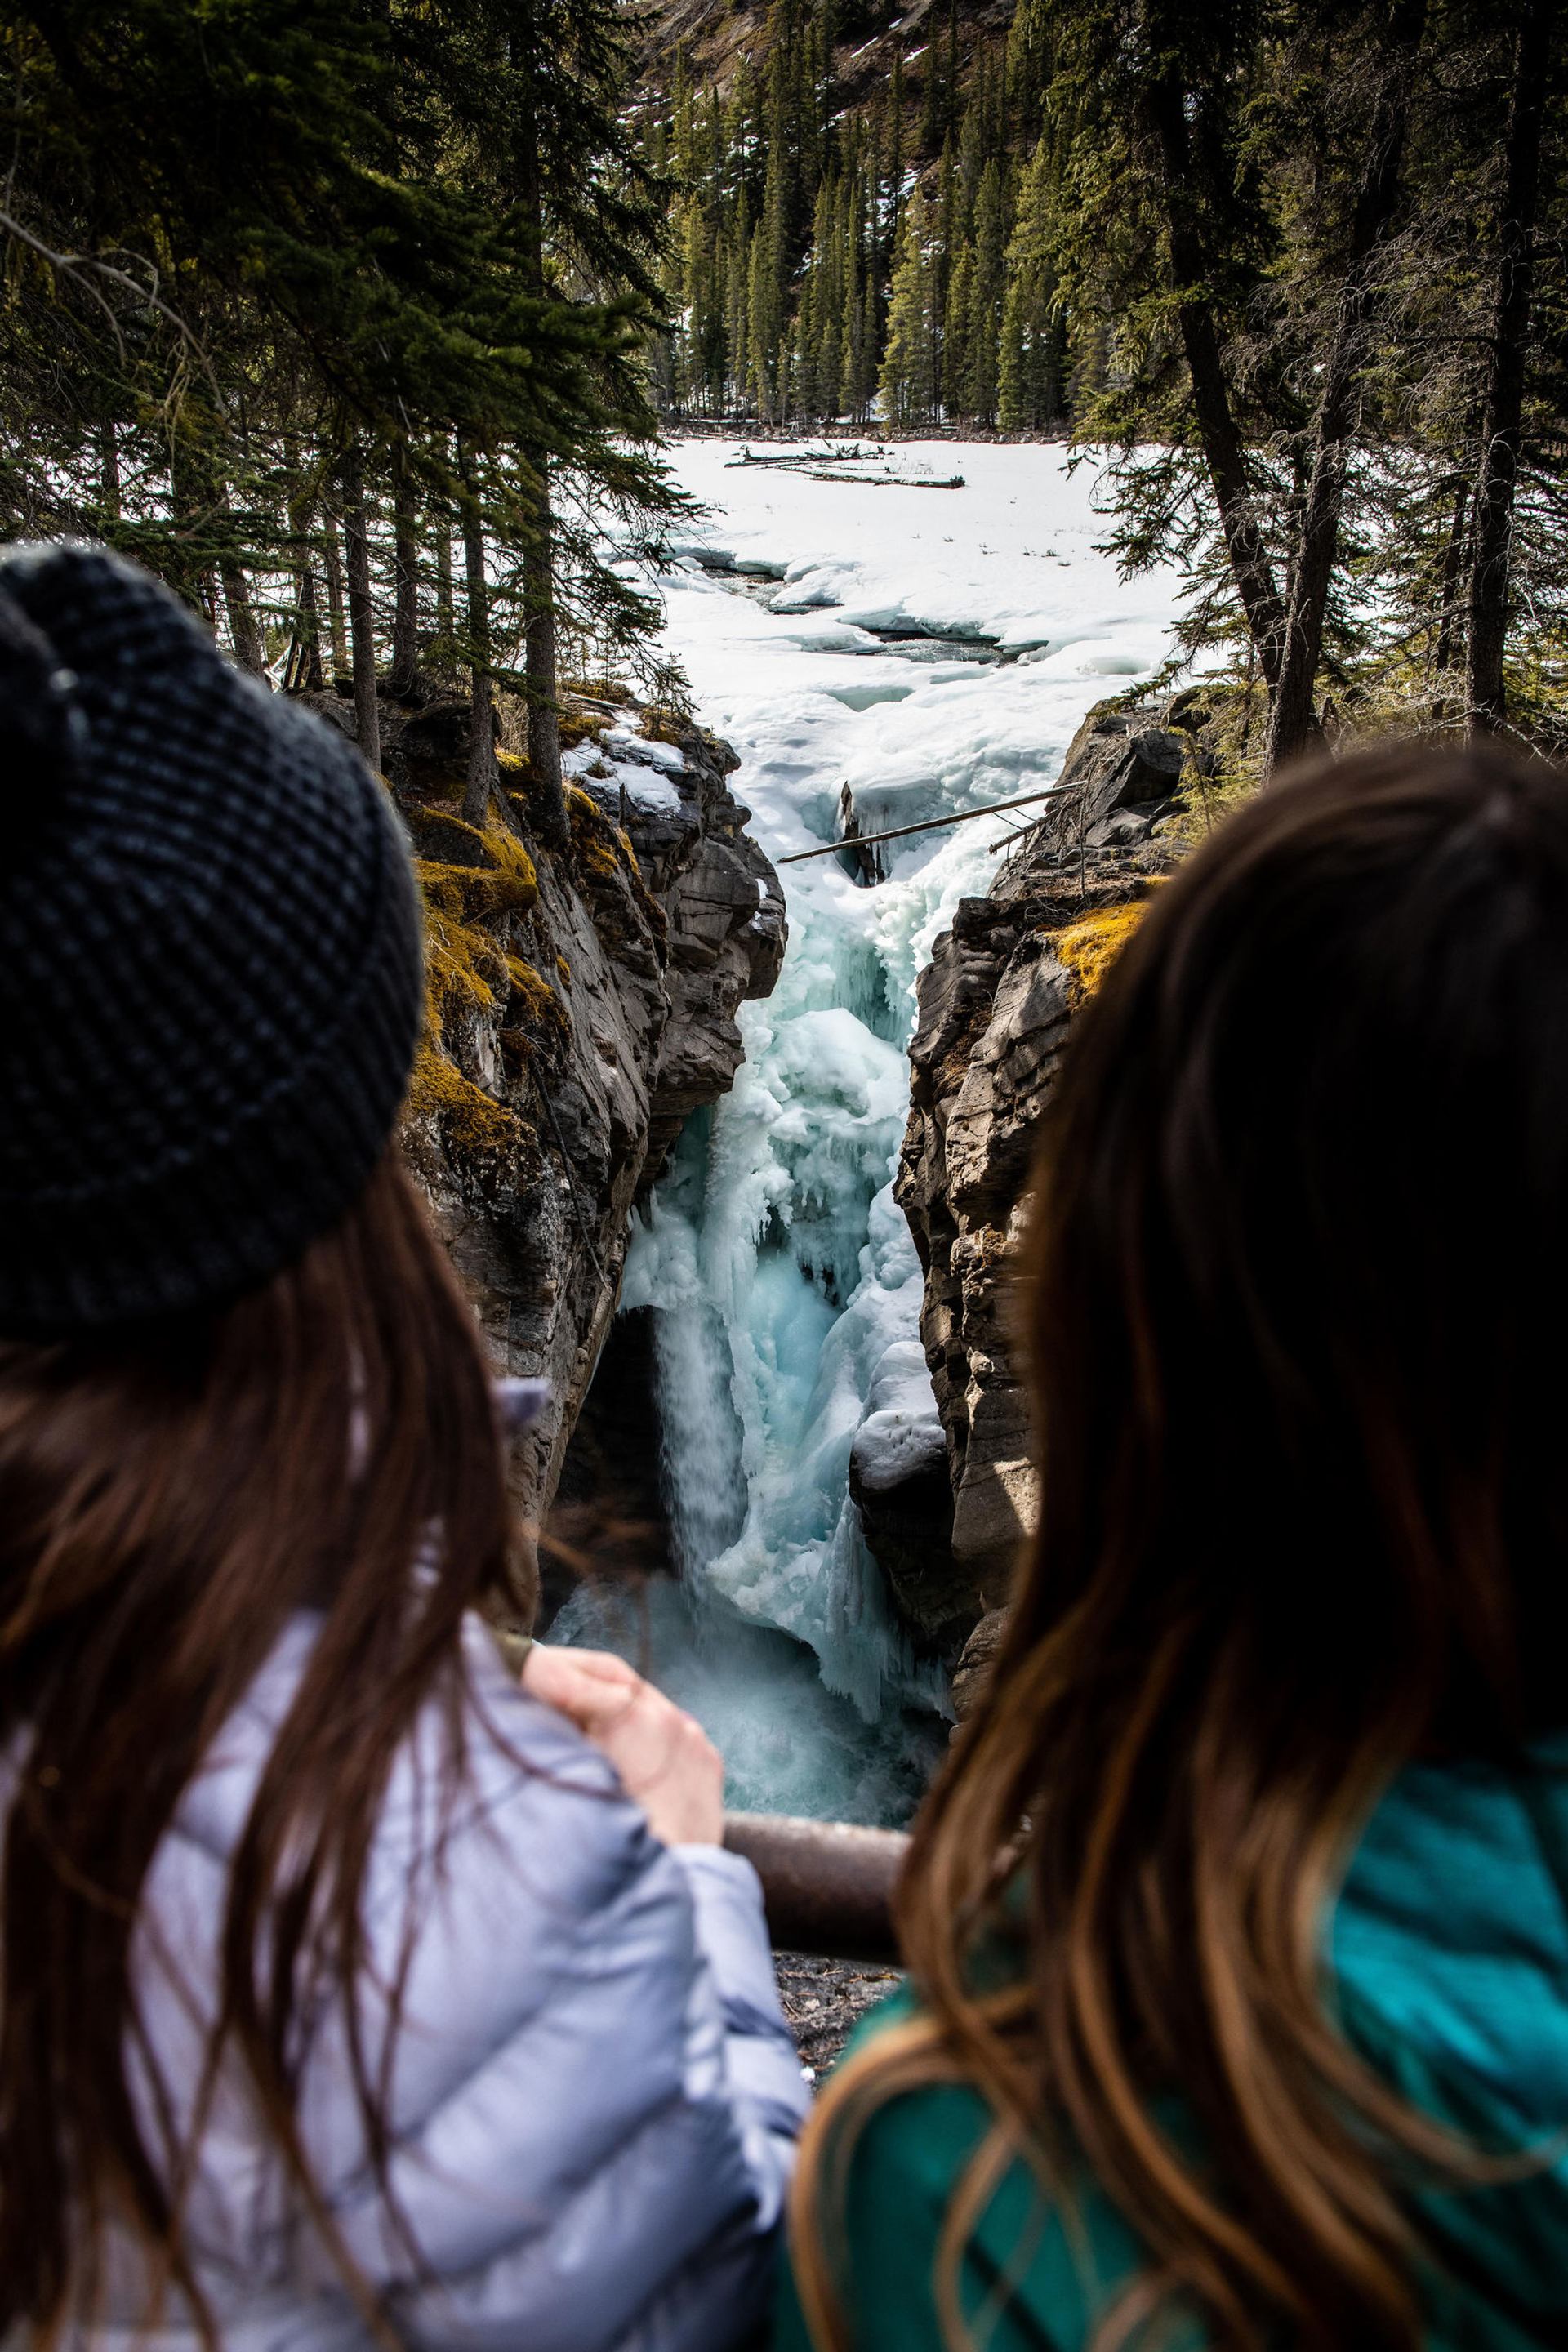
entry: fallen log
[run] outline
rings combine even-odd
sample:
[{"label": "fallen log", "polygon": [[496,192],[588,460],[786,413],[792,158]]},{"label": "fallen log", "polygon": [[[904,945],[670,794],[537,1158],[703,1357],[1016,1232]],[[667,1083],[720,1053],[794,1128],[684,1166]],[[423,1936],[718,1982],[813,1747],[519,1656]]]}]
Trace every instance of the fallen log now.
[{"label": "fallen log", "polygon": [[903,1832],[795,1817],[731,1812],[725,1819],[724,1846],[751,1861],[761,1877],[772,1941],[780,1949],[868,1963],[897,1964],[899,1956],[891,1913],[892,1896],[910,1842]]},{"label": "fallen log", "polygon": [[966,486],[966,478],[960,474],[945,478],[903,478],[889,475],[843,476],[826,472],[812,467],[795,468],[806,478],[839,482],[854,482],[860,486],[897,487],[911,488],[960,489]]},{"label": "fallen log", "polygon": [[1059,788],[1055,784],[1043,790],[968,810],[963,810],[893,828],[870,835],[842,836],[807,850],[775,858],[774,863],[780,866],[821,857],[846,849],[855,849],[966,822],[972,818],[1000,813],[1054,798]]}]

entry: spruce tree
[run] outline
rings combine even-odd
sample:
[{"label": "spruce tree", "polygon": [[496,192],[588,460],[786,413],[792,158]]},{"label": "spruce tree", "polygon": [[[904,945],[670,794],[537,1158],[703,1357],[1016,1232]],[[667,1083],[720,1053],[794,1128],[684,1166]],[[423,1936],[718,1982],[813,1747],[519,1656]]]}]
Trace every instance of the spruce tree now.
[{"label": "spruce tree", "polygon": [[1481,455],[1474,490],[1468,607],[1468,709],[1471,730],[1482,734],[1500,730],[1506,716],[1505,657],[1510,578],[1510,558],[1529,365],[1529,339],[1537,267],[1534,240],[1542,189],[1543,130],[1553,17],[1548,0],[1521,0],[1513,31],[1512,73],[1498,215],[1496,286],[1481,434]]},{"label": "spruce tree", "polygon": [[971,417],[970,389],[973,369],[974,321],[975,256],[973,239],[965,237],[949,265],[947,298],[944,308],[941,362],[943,409],[949,420]]},{"label": "spruce tree", "polygon": [[984,165],[975,201],[973,236],[973,265],[967,327],[966,373],[960,389],[960,403],[966,415],[987,427],[997,422],[1000,355],[1007,270],[1007,234],[1004,160],[992,155]]},{"label": "spruce tree", "polygon": [[998,420],[1005,432],[1038,430],[1058,420],[1062,411],[1061,335],[1058,311],[1056,188],[1055,162],[1047,138],[1038,139],[1024,176],[1016,226],[1006,251],[998,359]]},{"label": "spruce tree", "polygon": [[889,424],[903,430],[931,422],[938,396],[936,337],[933,312],[933,274],[928,246],[924,201],[916,195],[907,205],[899,256],[895,266],[889,306],[887,344],[879,378],[879,394],[883,416]]},{"label": "spruce tree", "polygon": [[882,168],[879,194],[879,229],[877,256],[878,289],[884,312],[889,296],[893,271],[902,233],[906,154],[906,94],[902,49],[895,45],[890,65],[888,100],[886,152],[880,158]]}]

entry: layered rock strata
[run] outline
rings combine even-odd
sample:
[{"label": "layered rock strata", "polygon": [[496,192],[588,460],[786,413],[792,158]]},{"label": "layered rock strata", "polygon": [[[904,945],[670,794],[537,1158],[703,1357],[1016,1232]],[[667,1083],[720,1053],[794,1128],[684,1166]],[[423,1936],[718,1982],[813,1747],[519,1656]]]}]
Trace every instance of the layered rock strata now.
[{"label": "layered rock strata", "polygon": [[[921,1331],[944,1433],[952,1507],[950,1536],[925,1508],[936,1538],[913,1560],[907,1542],[889,1567],[891,1588],[917,1628],[933,1607],[973,1632],[953,1682],[961,1712],[994,1646],[1010,1578],[1038,1507],[1016,1284],[1040,1125],[1076,1009],[1179,846],[1170,833],[1193,752],[1192,739],[1171,714],[1103,709],[1089,714],[1068,752],[1058,793],[1015,848],[986,897],[962,900],[919,983],[917,1028],[911,1044],[911,1108],[896,1184],[926,1274]],[[903,1511],[899,1495],[878,1497],[878,1510],[907,1529],[921,1502],[912,1486]],[[878,1549],[875,1513],[867,1517],[868,1540]]]},{"label": "layered rock strata", "polygon": [[[551,1402],[515,1447],[514,1485],[529,1522],[543,1517],[618,1297],[631,1213],[691,1110],[728,1091],[743,1055],[737,1008],[773,988],[786,940],[784,893],[726,782],[737,761],[727,747],[693,727],[662,725],[650,734],[636,712],[584,704],[571,716],[570,851],[546,852],[531,824],[526,761],[501,749],[500,787],[484,827],[468,827],[459,814],[468,742],[468,702],[435,696],[417,708],[384,709],[384,767],[414,841],[426,905],[430,1014],[402,1126],[405,1150],[482,1319],[499,1369],[550,1381]],[[341,724],[349,717],[337,697],[319,698],[324,715]]]}]

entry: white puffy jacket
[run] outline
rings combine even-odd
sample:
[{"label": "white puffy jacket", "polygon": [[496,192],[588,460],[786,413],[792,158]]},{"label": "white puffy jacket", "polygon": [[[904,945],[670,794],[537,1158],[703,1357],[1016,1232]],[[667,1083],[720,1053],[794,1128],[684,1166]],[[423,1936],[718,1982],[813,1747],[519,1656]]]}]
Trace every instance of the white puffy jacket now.
[{"label": "white puffy jacket", "polygon": [[[416,2264],[378,2199],[353,2096],[342,2004],[326,2003],[306,2026],[300,2110],[307,2145],[342,2233],[402,2343],[437,2352],[716,2352],[742,2342],[765,2309],[772,2244],[808,2094],[779,2005],[756,1877],[745,1862],[712,1848],[664,1849],[599,1754],[558,1715],[519,1691],[477,1625],[469,1647],[475,1693],[469,1775],[439,1867],[434,1863],[440,1728],[432,1712],[399,1758],[380,1822],[365,1895],[375,1968],[360,2006],[374,2076],[386,2019],[384,1994],[410,1916],[416,1926],[390,2080],[393,2190],[423,2260]],[[314,1636],[315,1620],[296,1619],[181,1804],[150,1875],[136,1968],[161,2074],[188,2113],[212,2003],[227,1872],[259,1774]],[[219,2087],[186,2210],[200,2276],[229,2352],[356,2352],[376,2340],[356,2314],[324,2245],[285,2185],[237,2069]],[[140,2263],[124,2248],[113,2259],[109,2309],[83,2345],[190,2352],[193,2326],[174,2314],[151,2339],[140,2335]]]}]

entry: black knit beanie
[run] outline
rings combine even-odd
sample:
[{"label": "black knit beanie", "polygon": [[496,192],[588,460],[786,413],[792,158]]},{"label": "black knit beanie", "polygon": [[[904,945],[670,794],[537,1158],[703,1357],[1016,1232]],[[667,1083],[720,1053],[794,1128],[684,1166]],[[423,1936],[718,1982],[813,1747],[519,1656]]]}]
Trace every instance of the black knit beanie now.
[{"label": "black knit beanie", "polygon": [[145,572],[100,549],[26,548],[0,564],[0,1335],[61,1336],[216,1303],[260,1282],[293,1260],[348,1208],[386,1145],[412,1065],[423,1000],[419,914],[406,843],[384,789],[335,730],[234,668],[177,599]]}]

